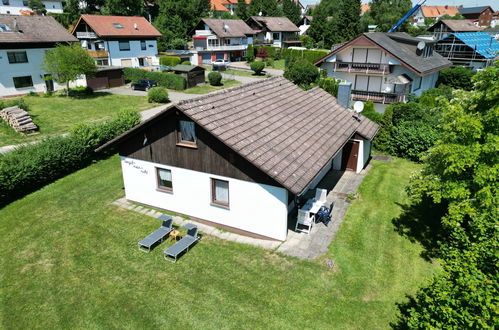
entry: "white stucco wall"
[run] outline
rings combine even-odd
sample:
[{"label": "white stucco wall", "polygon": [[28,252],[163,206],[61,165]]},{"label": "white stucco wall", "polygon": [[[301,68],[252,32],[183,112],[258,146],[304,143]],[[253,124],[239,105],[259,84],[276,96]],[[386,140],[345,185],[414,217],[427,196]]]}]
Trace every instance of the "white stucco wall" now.
[{"label": "white stucco wall", "polygon": [[[32,11],[28,6],[24,6],[22,0],[9,0],[9,5],[4,5],[2,1],[0,1],[0,14],[4,14],[19,15],[21,10]],[[47,12],[52,13],[63,13],[62,1],[42,1],[45,6]]]},{"label": "white stucco wall", "polygon": [[[256,183],[170,166],[125,157],[121,157],[121,162],[125,188],[126,198],[141,203],[176,212],[255,233],[280,240],[285,240],[287,232],[287,191],[282,188]],[[215,206],[211,204],[211,178],[229,181],[229,195],[230,209]],[[173,194],[157,190],[156,167],[168,169],[172,172]]]},{"label": "white stucco wall", "polygon": [[[25,94],[32,92],[46,92],[46,86],[44,78],[43,78],[46,73],[42,65],[45,52],[51,48],[38,48],[36,49],[7,49],[9,50],[0,49],[0,96],[7,96]],[[26,51],[28,60],[28,63],[9,63],[7,53],[16,51]],[[33,87],[19,88],[15,88],[13,80],[13,77],[20,77],[23,76],[32,76]],[[86,86],[86,80],[83,76],[82,78],[70,84],[70,86]],[[65,85],[60,85],[54,82],[54,89],[57,90],[65,88]]]}]

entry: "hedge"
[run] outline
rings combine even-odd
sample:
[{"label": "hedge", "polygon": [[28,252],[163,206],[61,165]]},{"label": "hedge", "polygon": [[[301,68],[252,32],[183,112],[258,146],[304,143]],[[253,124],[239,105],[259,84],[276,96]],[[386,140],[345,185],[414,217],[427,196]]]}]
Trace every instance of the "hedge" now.
[{"label": "hedge", "polygon": [[59,136],[46,139],[34,144],[22,146],[4,154],[0,154],[0,206],[3,206],[52,182],[68,174],[85,167],[93,161],[108,155],[107,153],[98,154],[94,152],[96,148],[134,126],[140,122],[140,115],[134,111],[121,111],[114,120],[92,125],[86,124],[79,125],[66,137]]},{"label": "hedge", "polygon": [[134,68],[124,68],[125,79],[134,83],[140,80],[144,79],[155,80],[158,85],[164,87],[171,89],[178,90],[184,90],[186,87],[186,80],[183,76],[165,72],[161,72],[147,71],[142,69]]},{"label": "hedge", "polygon": [[166,56],[164,57],[160,57],[159,61],[160,65],[171,66],[175,66],[179,64],[180,64],[181,60],[179,57],[170,56]]},{"label": "hedge", "polygon": [[165,87],[154,87],[148,91],[148,102],[151,103],[168,103],[169,101],[168,93]]},{"label": "hedge", "polygon": [[314,64],[321,59],[326,56],[329,52],[326,50],[304,50],[285,48],[280,48],[269,46],[254,46],[255,52],[256,54],[259,48],[264,48],[268,56],[275,60],[284,59],[288,58],[289,61],[293,62],[300,59],[303,59],[310,63]]}]

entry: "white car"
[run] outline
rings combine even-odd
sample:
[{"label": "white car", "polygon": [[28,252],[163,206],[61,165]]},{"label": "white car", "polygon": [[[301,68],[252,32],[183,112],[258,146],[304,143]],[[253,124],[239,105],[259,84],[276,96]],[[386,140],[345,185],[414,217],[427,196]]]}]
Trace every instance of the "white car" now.
[{"label": "white car", "polygon": [[231,62],[230,61],[225,59],[217,59],[216,61],[212,62],[214,71],[215,70],[225,70],[227,65]]}]

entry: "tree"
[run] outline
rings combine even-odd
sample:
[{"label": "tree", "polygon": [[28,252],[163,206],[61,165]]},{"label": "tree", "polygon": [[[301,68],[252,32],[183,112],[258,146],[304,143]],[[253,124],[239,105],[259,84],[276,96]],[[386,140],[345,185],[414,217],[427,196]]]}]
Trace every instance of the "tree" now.
[{"label": "tree", "polygon": [[265,16],[271,17],[276,16],[280,16],[281,12],[279,9],[278,5],[276,0],[253,0],[248,7],[248,15],[251,16],[259,16],[261,12],[262,16]]},{"label": "tree", "polygon": [[241,19],[245,21],[249,18],[248,10],[248,6],[245,0],[238,0],[237,5],[235,12],[236,16]]},{"label": "tree", "polygon": [[499,162],[498,144],[499,138],[499,67],[496,61],[496,65],[476,74],[473,79],[474,87],[471,92],[458,91],[454,100],[445,102],[440,106],[442,113],[440,138],[425,159],[423,170],[411,180],[409,192],[414,201],[429,200],[444,207],[444,214],[439,220],[444,232],[440,239],[437,256],[443,269],[407,303],[400,307],[402,313],[398,326],[412,328],[495,328],[499,318],[497,307],[499,303],[498,262],[499,230],[497,224],[497,205]]},{"label": "tree", "polygon": [[296,24],[300,21],[301,17],[301,11],[297,4],[294,0],[283,0],[282,3],[282,8],[284,16],[291,20],[294,24]]},{"label": "tree", "polygon": [[83,75],[90,77],[94,75],[97,70],[97,68],[93,59],[85,49],[84,50],[78,42],[71,45],[60,45],[46,52],[44,59],[44,67],[46,70],[57,83],[66,83],[67,96],[69,91],[69,83],[76,80]]},{"label": "tree", "polygon": [[106,15],[129,16],[142,15],[144,12],[144,0],[105,0],[104,5],[102,9],[102,13]]},{"label": "tree", "polygon": [[473,71],[463,67],[457,67],[453,68],[449,68],[442,70],[439,74],[439,78],[436,85],[446,85],[458,89],[471,90],[472,86],[473,86],[472,79],[475,73]]},{"label": "tree", "polygon": [[334,34],[328,13],[326,10],[326,2],[320,2],[314,11],[315,13],[313,20],[312,19],[310,27],[307,31],[307,34],[314,39],[315,42],[322,47],[331,48],[329,47],[333,44]]},{"label": "tree", "polygon": [[[377,31],[386,32],[400,20],[413,6],[410,0],[372,0],[370,4],[371,10],[365,13],[362,19],[364,28],[368,25],[377,25]],[[410,21],[408,18],[396,31],[407,31]]]},{"label": "tree", "polygon": [[39,13],[46,13],[46,11],[45,7],[41,1],[39,0],[29,0],[28,3],[28,7],[32,9],[34,12]]},{"label": "tree", "polygon": [[337,32],[334,34],[333,43],[339,43],[349,41],[359,36],[360,30],[360,21],[361,7],[360,0],[343,0],[340,1],[337,9],[334,14],[333,19],[333,29]]},{"label": "tree", "polygon": [[317,81],[320,75],[317,67],[313,64],[303,59],[300,59],[289,64],[284,73],[284,77],[289,80],[298,85],[304,89],[309,89],[313,83]]}]

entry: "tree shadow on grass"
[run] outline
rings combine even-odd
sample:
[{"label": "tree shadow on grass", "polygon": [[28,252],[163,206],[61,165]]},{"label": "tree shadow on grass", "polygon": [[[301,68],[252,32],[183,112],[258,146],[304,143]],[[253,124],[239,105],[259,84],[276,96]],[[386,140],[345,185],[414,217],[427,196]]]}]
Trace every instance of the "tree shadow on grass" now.
[{"label": "tree shadow on grass", "polygon": [[420,254],[424,259],[429,261],[438,255],[439,243],[446,236],[440,220],[446,211],[446,206],[442,204],[436,204],[427,199],[420,202],[409,204],[401,204],[397,203],[403,210],[402,214],[398,217],[393,219],[392,222],[395,227],[395,231],[401,235],[407,238],[412,242],[418,242],[426,249]]}]

